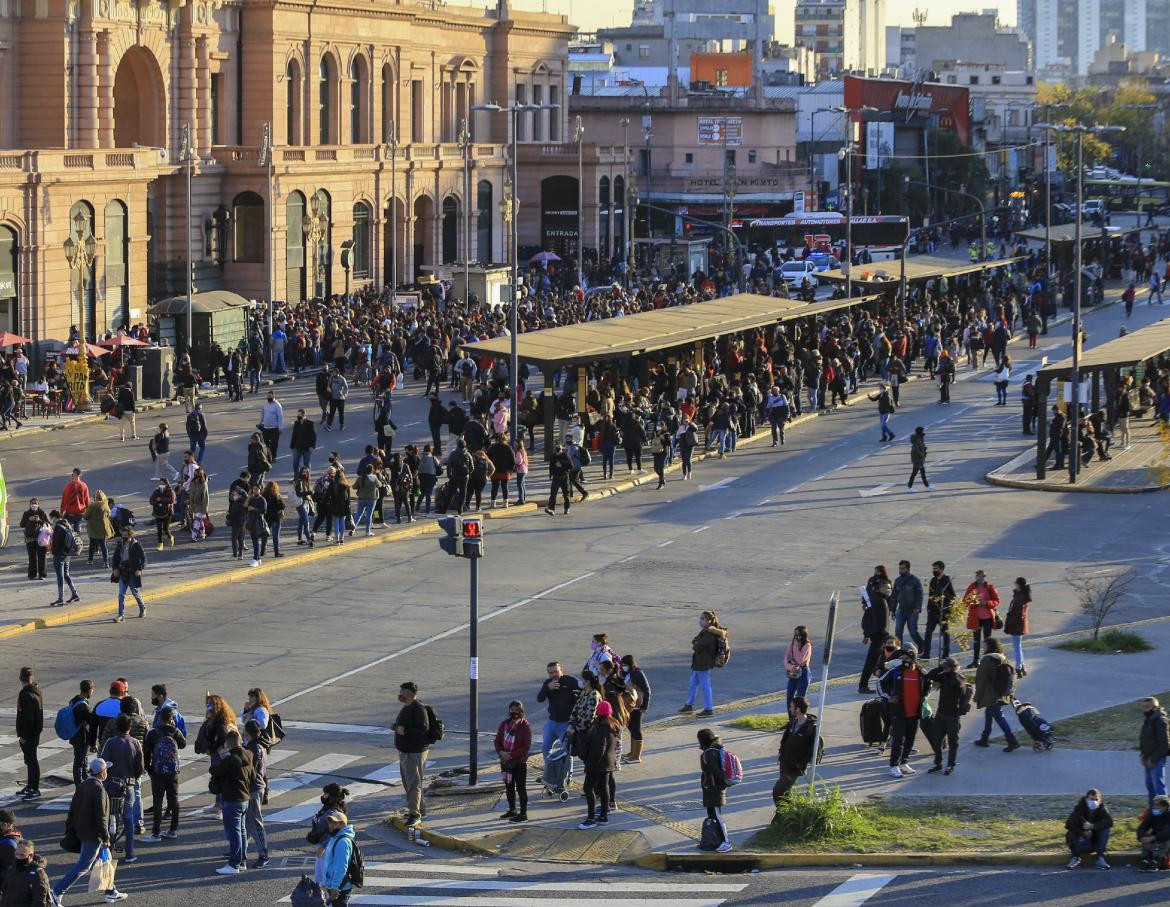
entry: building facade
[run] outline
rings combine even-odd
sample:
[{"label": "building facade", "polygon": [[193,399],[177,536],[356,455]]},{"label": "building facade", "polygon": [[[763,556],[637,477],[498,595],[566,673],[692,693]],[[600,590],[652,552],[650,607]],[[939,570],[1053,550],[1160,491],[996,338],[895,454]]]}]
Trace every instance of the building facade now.
[{"label": "building facade", "polygon": [[[575,181],[579,156],[594,165],[613,149],[577,148],[567,116],[567,43],[574,30],[563,17],[512,11],[505,0],[489,10],[387,0],[357,6],[350,0],[250,2],[126,0],[45,0],[17,5],[0,0],[0,75],[11,92],[0,113],[0,326],[41,341],[64,340],[76,324],[91,338],[143,317],[150,301],[184,291],[188,244],[199,290],[223,287],[253,298],[295,299],[343,291],[342,287],[410,282],[423,266],[464,258],[498,262],[507,258],[507,235],[500,202],[505,196],[511,116],[472,109],[482,102],[540,104],[546,109],[519,115],[516,139],[521,147],[519,243],[537,245],[545,239],[537,200],[550,182]],[[341,243],[352,243],[352,266],[342,270]],[[94,253],[66,258],[66,240]],[[191,170],[191,214],[186,201],[186,168]],[[464,205],[469,206],[470,236],[464,234]]]},{"label": "building facade", "polygon": [[937,72],[957,62],[992,65],[1009,70],[1026,70],[1032,68],[1031,47],[1027,37],[1018,29],[1001,27],[995,10],[952,15],[950,24],[945,26],[920,25],[914,28],[887,27],[887,62],[889,66]]},{"label": "building facade", "polygon": [[878,75],[886,65],[885,0],[797,0],[794,10],[794,43],[811,48],[817,56],[817,72],[821,78],[837,76],[847,72]]}]

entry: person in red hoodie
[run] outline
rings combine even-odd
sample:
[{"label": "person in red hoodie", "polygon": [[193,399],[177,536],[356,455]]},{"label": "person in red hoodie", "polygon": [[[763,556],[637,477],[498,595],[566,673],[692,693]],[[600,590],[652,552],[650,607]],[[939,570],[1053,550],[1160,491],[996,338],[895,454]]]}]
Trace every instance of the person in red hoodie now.
[{"label": "person in red hoodie", "polygon": [[[531,727],[526,718],[524,707],[518,699],[509,703],[509,716],[499,726],[494,743],[494,747],[499,759],[506,790],[508,809],[500,818],[515,822],[527,821],[527,793],[526,789],[527,761],[532,741]],[[519,800],[517,811],[517,795]]]},{"label": "person in red hoodie", "polygon": [[978,569],[975,574],[975,579],[967,588],[963,601],[968,610],[966,629],[974,631],[972,662],[966,667],[971,668],[978,667],[982,640],[991,639],[998,610],[1001,603],[998,591],[994,585],[988,582],[985,571]]},{"label": "person in red hoodie", "polygon": [[72,476],[64,488],[62,497],[60,510],[75,532],[80,532],[80,524],[84,513],[90,502],[90,494],[88,486],[82,479],[82,469],[74,468],[72,472]]}]

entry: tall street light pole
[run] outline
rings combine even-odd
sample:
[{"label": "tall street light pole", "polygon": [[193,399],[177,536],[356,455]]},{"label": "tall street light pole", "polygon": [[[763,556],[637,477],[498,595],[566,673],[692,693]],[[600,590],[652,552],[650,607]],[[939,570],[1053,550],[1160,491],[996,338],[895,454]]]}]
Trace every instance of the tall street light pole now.
[{"label": "tall street light pole", "polygon": [[856,151],[853,133],[853,115],[859,113],[876,112],[876,108],[866,105],[853,108],[843,106],[828,108],[833,112],[846,115],[846,143],[839,153],[845,162],[846,168],[847,198],[846,225],[846,298],[852,298],[852,247],[853,185],[853,161]]},{"label": "tall street light pole", "polygon": [[[622,231],[623,247],[622,252],[625,262],[624,274],[625,278],[625,287],[628,292],[631,286],[632,248],[630,233],[629,200],[631,193],[630,189],[628,128],[630,124],[630,117],[621,117],[618,122],[623,131],[623,168]],[[616,202],[616,192],[614,196]]]},{"label": "tall street light pole", "polygon": [[578,286],[584,286],[583,271],[584,214],[583,167],[583,145],[584,129],[582,118],[578,115],[575,119],[574,132],[574,138],[577,148],[577,216],[577,244]]},{"label": "tall street light pole", "polygon": [[264,124],[259,163],[266,170],[267,201],[265,212],[266,245],[268,289],[268,304],[269,366],[272,367],[272,345],[271,340],[274,330],[275,286],[275,255],[273,235],[273,213],[275,204],[272,135],[272,125],[270,121]]},{"label": "tall street light pole", "polygon": [[471,171],[471,140],[468,121],[465,117],[461,121],[458,140],[463,156],[464,172],[464,202],[463,206],[464,234],[464,249],[463,262],[464,284],[464,308],[470,310],[470,288],[469,281],[470,239]]},{"label": "tall street light pole", "polygon": [[[191,122],[184,124],[182,136],[185,163],[186,209],[185,233],[186,237],[186,353],[194,368],[193,351],[193,254],[191,234],[192,204],[192,171],[194,156]],[[271,311],[271,299],[269,305]]]}]

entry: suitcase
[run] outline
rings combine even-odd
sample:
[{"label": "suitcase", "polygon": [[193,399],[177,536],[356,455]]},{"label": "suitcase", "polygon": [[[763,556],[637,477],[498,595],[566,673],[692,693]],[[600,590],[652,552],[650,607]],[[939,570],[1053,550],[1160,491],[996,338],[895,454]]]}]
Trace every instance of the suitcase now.
[{"label": "suitcase", "polygon": [[721,830],[718,823],[714,820],[710,818],[705,818],[702,824],[700,841],[697,848],[704,851],[715,851],[723,841]]},{"label": "suitcase", "polygon": [[434,499],[434,511],[439,514],[445,514],[450,504],[451,490],[450,483],[445,483],[435,492]]},{"label": "suitcase", "polygon": [[1032,704],[1013,699],[1012,704],[1021,725],[1031,738],[1033,742],[1033,750],[1038,751],[1052,749],[1054,745],[1052,738],[1053,728]]},{"label": "suitcase", "polygon": [[860,714],[860,727],[863,743],[867,746],[883,746],[888,738],[889,731],[885,701],[879,698],[875,698],[863,704]]},{"label": "suitcase", "polygon": [[572,763],[572,757],[568,747],[566,739],[562,737],[555,741],[550,749],[548,756],[545,762],[543,774],[543,794],[546,799],[558,799],[563,802],[569,799],[568,787],[570,782]]}]

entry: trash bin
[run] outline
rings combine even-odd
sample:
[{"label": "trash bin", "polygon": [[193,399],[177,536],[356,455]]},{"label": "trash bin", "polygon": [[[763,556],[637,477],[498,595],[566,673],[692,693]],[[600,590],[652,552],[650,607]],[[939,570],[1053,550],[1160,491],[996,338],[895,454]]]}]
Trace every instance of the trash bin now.
[{"label": "trash bin", "polygon": [[143,370],[141,366],[133,365],[129,365],[124,368],[123,376],[129,384],[135,401],[139,401],[143,399]]},{"label": "trash bin", "polygon": [[173,375],[173,367],[175,351],[171,346],[143,349],[142,383],[145,396],[150,399],[168,400],[174,394]]}]

